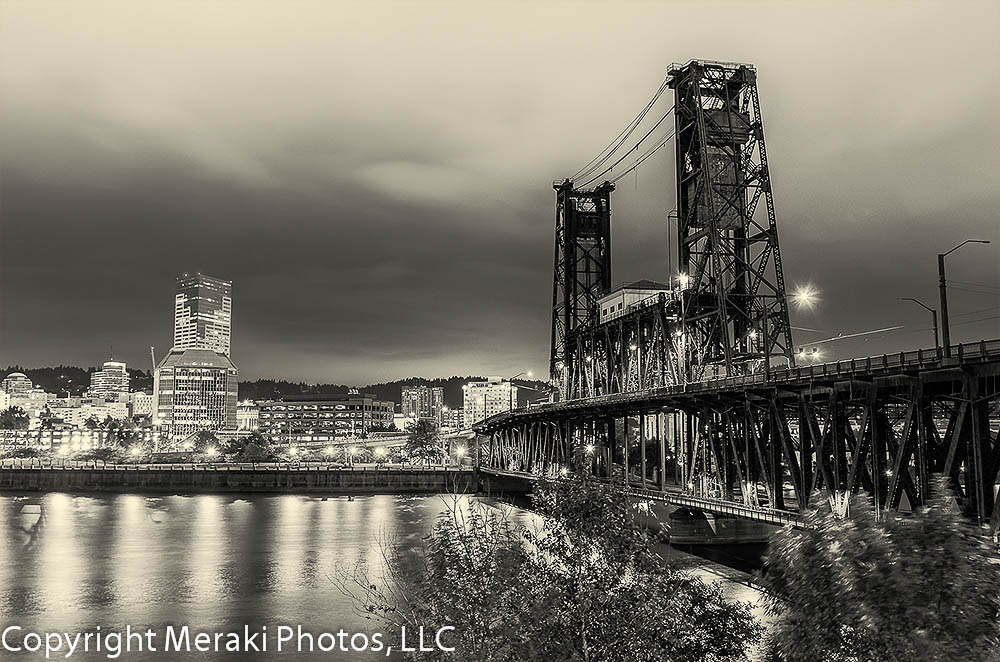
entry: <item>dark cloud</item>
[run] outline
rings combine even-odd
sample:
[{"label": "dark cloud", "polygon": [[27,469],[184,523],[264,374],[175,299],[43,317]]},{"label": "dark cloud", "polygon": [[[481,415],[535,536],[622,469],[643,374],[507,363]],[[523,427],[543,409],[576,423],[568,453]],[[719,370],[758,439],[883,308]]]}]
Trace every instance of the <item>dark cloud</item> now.
[{"label": "dark cloud", "polygon": [[[834,334],[904,324],[902,331],[829,347],[844,356],[927,345],[925,312],[897,301],[899,296],[935,297],[935,253],[970,235],[997,240],[1000,129],[989,114],[999,101],[1000,50],[993,33],[1000,11],[995,4],[879,3],[690,3],[300,3],[293,12],[277,4],[88,3],[81,5],[34,2],[0,6],[0,259],[2,364],[96,363],[109,351],[145,367],[149,344],[164,350],[170,343],[173,277],[181,270],[199,270],[234,280],[234,358],[246,377],[275,376],[316,381],[368,382],[414,374],[510,373],[546,369],[551,288],[552,194],[549,183],[581,166],[643,105],[671,61],[701,57],[757,64],[787,282],[816,284],[824,298],[816,312],[796,311],[792,323]],[[664,217],[673,205],[672,168],[666,155],[620,183],[615,198],[615,280],[666,276]],[[952,292],[959,340],[997,336],[996,311],[998,273],[995,246],[967,248],[948,260],[953,279],[989,285]]]}]

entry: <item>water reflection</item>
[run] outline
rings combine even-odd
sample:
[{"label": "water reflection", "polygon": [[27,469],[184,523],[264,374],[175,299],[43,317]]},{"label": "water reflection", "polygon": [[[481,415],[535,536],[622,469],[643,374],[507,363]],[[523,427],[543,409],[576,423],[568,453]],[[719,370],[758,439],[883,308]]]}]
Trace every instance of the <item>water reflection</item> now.
[{"label": "water reflection", "polygon": [[[357,616],[332,580],[338,566],[350,566],[362,558],[376,567],[382,561],[375,539],[385,533],[418,544],[446,504],[441,498],[385,495],[358,497],[354,500],[287,495],[237,498],[216,495],[149,497],[139,495],[79,496],[55,493],[28,497],[0,494],[0,620],[30,629],[72,631],[123,628],[127,624],[161,630],[168,624],[188,624],[201,631],[224,631],[299,623],[314,631],[345,629],[370,632],[373,624]],[[374,659],[371,654],[337,654],[337,660]],[[74,654],[76,660],[104,660],[103,653]],[[136,660],[163,659],[153,652],[129,657]],[[243,656],[239,659],[273,659],[274,653]],[[199,655],[197,659],[222,659],[233,655]],[[281,658],[305,658],[309,655],[281,654]]]},{"label": "water reflection", "polygon": [[[289,495],[240,498],[218,495],[148,497],[137,495],[80,496],[55,493],[25,497],[0,493],[0,622],[22,625],[25,629],[75,631],[124,629],[125,625],[152,627],[161,633],[168,623],[210,632],[242,631],[244,625],[272,630],[279,624],[302,625],[314,632],[343,630],[372,632],[373,623],[358,616],[332,580],[339,567],[350,567],[362,558],[376,572],[383,563],[377,540],[389,536],[403,545],[418,546],[451,500],[445,497],[392,495],[328,498]],[[321,654],[272,653],[196,655],[190,659],[308,659]],[[733,580],[726,592],[741,599],[755,599],[753,591]],[[337,653],[325,659],[372,660],[382,655]],[[129,660],[164,660],[161,652],[129,655]],[[74,654],[76,660],[105,660],[103,653]],[[515,510],[514,521],[531,525],[532,515]]]}]

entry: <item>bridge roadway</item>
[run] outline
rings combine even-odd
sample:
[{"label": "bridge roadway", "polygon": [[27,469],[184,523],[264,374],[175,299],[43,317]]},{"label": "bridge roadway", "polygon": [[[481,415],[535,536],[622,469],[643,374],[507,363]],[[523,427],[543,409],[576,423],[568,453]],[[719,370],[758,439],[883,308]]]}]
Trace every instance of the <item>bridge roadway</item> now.
[{"label": "bridge roadway", "polygon": [[1000,499],[994,498],[1000,473],[1000,448],[996,430],[1000,414],[1000,339],[953,346],[951,358],[929,349],[796,367],[772,368],[769,375],[753,374],[626,392],[613,392],[514,410],[490,417],[473,427],[482,438],[478,460],[480,471],[557,477],[562,469],[588,464],[597,476],[640,491],[637,495],[706,510],[773,523],[798,525],[798,515],[816,492],[841,496],[864,489],[879,508],[913,507],[925,501],[931,473],[948,475],[966,514],[1000,529]]}]

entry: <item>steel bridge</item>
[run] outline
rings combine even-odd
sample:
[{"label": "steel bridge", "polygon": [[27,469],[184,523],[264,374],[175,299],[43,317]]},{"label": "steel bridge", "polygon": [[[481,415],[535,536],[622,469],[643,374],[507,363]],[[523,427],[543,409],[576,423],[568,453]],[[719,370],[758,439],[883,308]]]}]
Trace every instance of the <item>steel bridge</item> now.
[{"label": "steel bridge", "polygon": [[[495,415],[474,427],[480,438],[477,464],[482,473],[527,478],[587,471],[641,498],[776,524],[802,525],[799,516],[818,494],[846,513],[850,495],[863,489],[880,509],[911,509],[927,501],[930,474],[948,475],[966,514],[996,530],[1000,524],[998,419],[1000,415],[1000,340],[800,366],[795,361],[754,67],[747,65],[693,61],[671,67],[663,87],[617,143],[620,147],[667,87],[674,90],[674,104],[653,128],[672,112],[675,128],[629,168],[593,189],[577,187],[572,178],[556,184],[556,230],[550,371],[559,401]],[[678,276],[655,294],[607,306],[611,280],[611,194],[614,184],[672,138],[676,146]],[[614,154],[614,148],[580,172],[585,186],[607,174],[622,158],[598,172]]]}]

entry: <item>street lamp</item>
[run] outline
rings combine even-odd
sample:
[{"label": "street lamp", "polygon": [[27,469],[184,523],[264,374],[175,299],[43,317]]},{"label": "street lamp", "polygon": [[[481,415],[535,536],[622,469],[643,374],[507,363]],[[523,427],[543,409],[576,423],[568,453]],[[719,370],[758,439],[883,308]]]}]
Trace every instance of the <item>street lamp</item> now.
[{"label": "street lamp", "polygon": [[915,298],[909,297],[903,297],[899,300],[909,301],[913,302],[927,310],[932,314],[932,324],[933,328],[935,349],[940,350],[937,311],[931,308]]},{"label": "street lamp", "polygon": [[510,378],[509,403],[509,411],[513,411],[514,407],[513,399],[514,387],[514,380],[521,376],[526,375],[530,378],[534,374],[529,370],[517,374]]},{"label": "street lamp", "polygon": [[939,287],[940,296],[941,324],[945,357],[951,357],[951,345],[947,301],[945,266],[945,257],[949,254],[969,243],[974,243],[989,244],[990,240],[968,239],[946,252],[938,255]]}]

